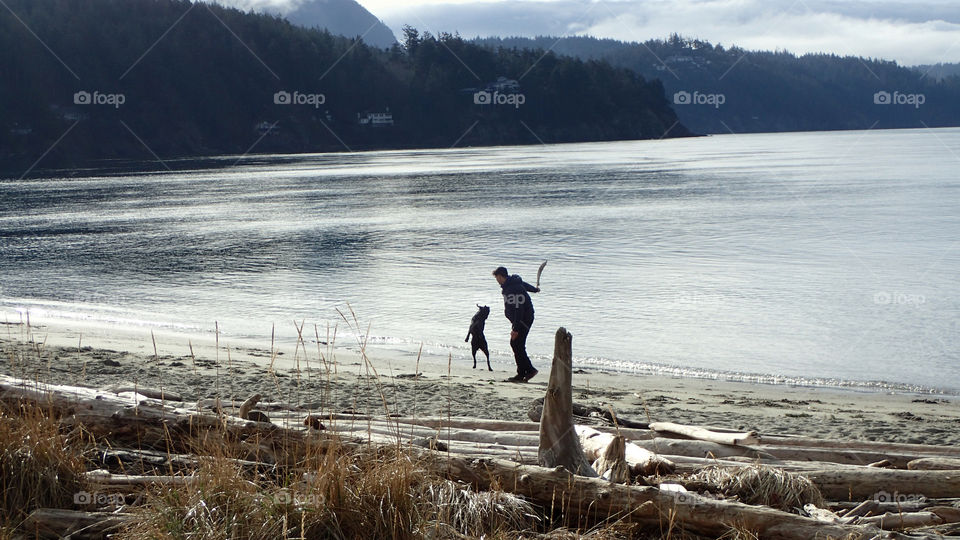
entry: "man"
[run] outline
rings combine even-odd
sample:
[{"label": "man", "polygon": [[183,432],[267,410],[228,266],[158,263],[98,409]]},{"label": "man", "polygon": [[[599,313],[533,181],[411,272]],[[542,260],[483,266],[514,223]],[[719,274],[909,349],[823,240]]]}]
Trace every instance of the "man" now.
[{"label": "man", "polygon": [[501,266],[494,270],[493,274],[502,289],[506,317],[511,323],[510,344],[515,356],[515,361],[517,365],[517,375],[507,380],[513,382],[526,382],[539,373],[533,366],[525,349],[526,340],[534,320],[534,310],[529,292],[538,293],[540,289],[523,281],[519,275],[510,276],[506,268]]}]

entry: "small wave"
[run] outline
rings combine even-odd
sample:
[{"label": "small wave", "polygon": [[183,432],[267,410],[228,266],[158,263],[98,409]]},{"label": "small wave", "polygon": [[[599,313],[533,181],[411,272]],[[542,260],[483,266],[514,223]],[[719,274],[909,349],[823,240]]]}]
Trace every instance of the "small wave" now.
[{"label": "small wave", "polygon": [[[903,393],[948,396],[960,396],[960,390],[877,380],[865,381],[826,377],[812,377],[716,370],[704,368],[622,360],[599,357],[584,357],[574,356],[574,367],[602,372],[701,379],[759,384],[841,389],[854,391]],[[149,313],[111,306],[31,299],[4,298],[0,303],[0,309],[6,322],[14,322],[13,316],[25,323],[24,317],[31,317],[37,322],[48,320],[70,321],[86,325],[124,328],[137,327],[152,327],[187,334],[201,335],[214,333],[214,325],[204,325],[158,320]],[[470,346],[466,344],[450,344],[441,342],[389,336],[357,336],[351,329],[340,328],[337,333],[337,344],[351,346],[357,339],[372,347],[427,356],[449,356],[458,360],[470,359]],[[248,328],[237,328],[227,333],[220,324],[221,335],[233,334],[234,338],[253,341],[270,339],[270,335]],[[491,349],[492,362],[512,365],[512,351]],[[536,364],[549,365],[553,357],[545,355],[531,355]],[[288,336],[277,341],[295,343],[296,339]]]},{"label": "small wave", "polygon": [[[578,368],[613,373],[702,379],[759,384],[819,388],[830,388],[854,391],[900,393],[951,396],[960,396],[960,390],[877,380],[862,381],[827,377],[810,377],[730,371],[644,362],[636,362],[597,357],[582,357],[574,356],[573,365]],[[370,336],[366,343],[376,347],[417,353],[421,345],[423,354],[445,356],[449,354],[456,359],[470,358],[470,345],[451,345],[442,343],[383,336]],[[512,365],[512,351],[491,351],[493,357],[500,360],[507,359]],[[534,362],[548,365],[552,360],[552,356],[532,355]]]},{"label": "small wave", "polygon": [[606,372],[691,378],[760,384],[823,388],[831,388],[860,391],[922,394],[952,396],[960,396],[960,392],[952,389],[931,387],[920,385],[874,380],[863,381],[824,377],[809,377],[729,371],[651,363],[642,363],[593,357],[579,358],[575,357],[573,362],[576,367],[592,369]]}]

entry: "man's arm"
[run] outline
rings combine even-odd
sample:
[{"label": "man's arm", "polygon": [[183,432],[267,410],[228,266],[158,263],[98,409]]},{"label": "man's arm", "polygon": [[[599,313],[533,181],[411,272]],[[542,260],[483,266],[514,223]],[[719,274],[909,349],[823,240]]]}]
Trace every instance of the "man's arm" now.
[{"label": "man's arm", "polygon": [[521,282],[525,290],[529,292],[536,293],[540,292],[540,288],[533,285],[531,285],[525,282]]}]

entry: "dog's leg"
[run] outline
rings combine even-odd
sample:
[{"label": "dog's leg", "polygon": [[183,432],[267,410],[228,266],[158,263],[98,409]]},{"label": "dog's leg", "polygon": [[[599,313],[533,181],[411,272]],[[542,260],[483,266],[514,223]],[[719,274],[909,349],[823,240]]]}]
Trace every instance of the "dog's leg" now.
[{"label": "dog's leg", "polygon": [[486,359],[489,371],[493,371],[493,370],[490,363],[490,356],[487,345],[486,347],[485,345],[481,350],[483,351],[486,357]]}]

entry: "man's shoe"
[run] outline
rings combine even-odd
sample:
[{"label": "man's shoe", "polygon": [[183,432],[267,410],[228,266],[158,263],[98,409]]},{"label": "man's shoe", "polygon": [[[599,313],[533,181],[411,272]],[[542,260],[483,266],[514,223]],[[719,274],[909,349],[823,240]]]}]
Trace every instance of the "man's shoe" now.
[{"label": "man's shoe", "polygon": [[516,382],[514,383],[524,382],[524,380],[519,374],[512,377],[507,378],[506,381],[509,382]]},{"label": "man's shoe", "polygon": [[525,382],[529,381],[531,379],[536,376],[539,372],[539,371],[535,369],[531,369],[533,370],[529,371],[523,376],[522,381]]}]

